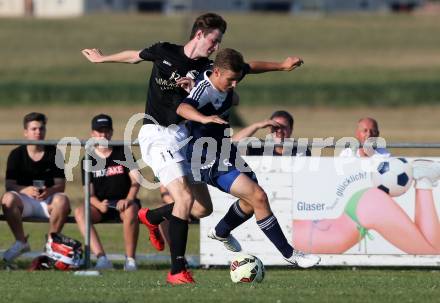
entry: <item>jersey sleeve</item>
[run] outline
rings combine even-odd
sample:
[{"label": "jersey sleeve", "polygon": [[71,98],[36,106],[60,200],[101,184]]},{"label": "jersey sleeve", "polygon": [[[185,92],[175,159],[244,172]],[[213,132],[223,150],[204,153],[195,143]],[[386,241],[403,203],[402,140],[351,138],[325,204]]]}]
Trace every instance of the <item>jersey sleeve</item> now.
[{"label": "jersey sleeve", "polygon": [[12,180],[17,180],[18,178],[19,171],[18,164],[20,163],[20,159],[18,159],[18,154],[17,150],[12,150],[8,157],[7,164],[6,175],[5,179]]},{"label": "jersey sleeve", "polygon": [[155,44],[142,50],[139,55],[140,58],[146,61],[154,61],[158,59],[159,58],[160,50],[162,46],[162,43],[157,43]]},{"label": "jersey sleeve", "polygon": [[209,98],[207,96],[207,91],[209,86],[209,82],[205,80],[204,80],[202,81],[201,81],[192,89],[190,93],[182,102],[183,103],[189,104],[198,109],[202,107],[208,103],[209,102]]}]

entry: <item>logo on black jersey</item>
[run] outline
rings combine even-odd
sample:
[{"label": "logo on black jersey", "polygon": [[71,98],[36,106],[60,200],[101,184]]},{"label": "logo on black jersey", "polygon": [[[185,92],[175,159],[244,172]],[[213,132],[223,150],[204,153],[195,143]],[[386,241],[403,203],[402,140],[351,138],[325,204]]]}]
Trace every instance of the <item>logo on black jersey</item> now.
[{"label": "logo on black jersey", "polygon": [[173,65],[171,63],[166,60],[165,61],[164,59],[162,63],[171,67]]}]

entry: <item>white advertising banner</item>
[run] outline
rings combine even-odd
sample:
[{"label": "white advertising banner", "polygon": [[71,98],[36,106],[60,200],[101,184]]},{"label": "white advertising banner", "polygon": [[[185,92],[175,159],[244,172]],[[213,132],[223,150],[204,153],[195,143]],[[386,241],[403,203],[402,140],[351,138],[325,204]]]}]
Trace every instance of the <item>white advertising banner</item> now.
[{"label": "white advertising banner", "polygon": [[[256,173],[259,183],[267,193],[272,209],[289,241],[299,250],[322,255],[322,265],[432,265],[440,265],[440,226],[435,198],[440,201],[440,189],[426,178],[423,188],[415,190],[412,176],[413,170],[411,163],[415,158],[377,158],[361,159],[357,158],[293,157],[246,157],[246,160]],[[210,227],[214,227],[227,211],[236,198],[210,187],[214,208],[213,214],[201,220],[200,231],[200,253],[202,265],[227,265],[233,256],[220,242],[205,237]],[[233,231],[233,235],[241,242],[244,252],[258,256],[267,265],[286,265],[281,255],[258,227],[254,217]],[[436,172],[436,164],[425,161],[419,171],[428,175]],[[435,162],[440,158],[429,158]]]}]

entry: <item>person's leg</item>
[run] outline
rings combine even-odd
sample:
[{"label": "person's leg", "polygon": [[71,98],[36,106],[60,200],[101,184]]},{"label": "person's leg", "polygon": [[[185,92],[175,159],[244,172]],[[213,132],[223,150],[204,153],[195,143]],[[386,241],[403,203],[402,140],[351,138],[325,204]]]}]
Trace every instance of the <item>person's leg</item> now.
[{"label": "person's leg", "polygon": [[226,214],[219,222],[215,227],[216,235],[220,237],[226,238],[235,228],[239,226],[245,222],[253,216],[253,210],[252,206],[240,199],[233,203]]},{"label": "person's leg", "polygon": [[[90,205],[91,226],[90,231],[90,243],[92,252],[99,258],[101,256],[105,256],[105,252],[102,245],[99,237],[94,226],[92,225],[102,221],[102,214],[94,207]],[[79,206],[81,207],[76,208],[74,212],[76,222],[79,230],[85,239],[85,215],[84,206]]]},{"label": "person's leg", "polygon": [[14,236],[17,241],[26,242],[26,238],[24,232],[22,220],[22,214],[24,209],[24,205],[19,195],[13,192],[7,192],[3,195],[2,200],[2,207],[4,215],[9,226]]},{"label": "person's leg", "polygon": [[230,189],[230,193],[252,206],[256,218],[257,224],[269,240],[271,241],[287,262],[306,268],[313,266],[319,263],[320,257],[312,255],[307,255],[294,249],[287,240],[275,216],[271,211],[268,199],[266,194],[262,188],[246,174],[241,173],[234,181]]},{"label": "person's leg", "polygon": [[[242,250],[241,246],[239,242],[231,233],[234,229],[242,224],[252,217],[253,211],[252,207],[247,204],[241,200],[236,200],[238,201],[234,202],[225,215],[217,224],[214,228],[211,228],[208,232],[208,237],[222,242],[227,249],[234,252],[238,252]],[[249,207],[251,211],[247,212],[243,211],[243,206],[239,206],[241,201],[246,207],[246,211]]]},{"label": "person's leg", "polygon": [[64,194],[58,193],[53,196],[51,203],[47,205],[47,209],[50,216],[49,219],[49,233],[57,233],[61,231],[67,218],[67,217],[71,210],[70,207],[70,203],[68,197]]},{"label": "person's leg", "polygon": [[[169,233],[168,229],[169,225],[169,221],[168,220],[164,220],[160,223],[159,228],[162,237],[169,247],[170,240],[169,237]],[[163,204],[162,206],[173,204],[174,204],[174,202],[171,196],[164,186],[160,186],[160,191],[161,199]],[[172,210],[170,210],[168,215],[171,215]]]},{"label": "person's leg", "polygon": [[32,202],[29,198],[24,202],[25,196],[21,197],[22,196],[15,192],[6,192],[2,198],[2,204],[3,212],[6,218],[8,224],[16,240],[14,244],[7,250],[3,253],[3,259],[8,263],[12,262],[18,256],[25,252],[30,251],[30,247],[28,241],[27,243],[27,238],[24,234],[22,219],[22,215],[30,215],[32,211],[32,205],[29,203]]},{"label": "person's leg", "polygon": [[[240,199],[233,203],[225,215],[215,227],[215,234],[220,237],[225,238],[229,236],[232,230],[244,223],[254,215],[254,209],[252,202],[246,201],[241,198],[243,196],[250,195],[250,193],[243,194],[242,192],[238,192],[239,186],[256,186],[260,192],[255,194],[260,194],[262,199],[264,199],[265,194],[258,185],[255,175],[253,173],[249,175],[240,173],[236,168],[231,171],[219,174],[214,183],[215,186],[224,192],[229,193]],[[241,175],[249,178],[250,180],[249,184],[240,183]],[[255,202],[258,197],[249,197],[247,198]],[[233,186],[237,182],[238,185]]]},{"label": "person's leg", "polygon": [[[253,207],[243,201],[237,201],[232,205],[227,213],[217,225],[216,227],[209,230],[208,237],[218,240],[224,243],[225,247],[229,250],[236,252],[240,251],[241,247],[238,242],[230,233],[233,229],[247,221],[253,214]],[[240,171],[232,165],[224,167],[224,162],[231,163],[235,162],[235,158],[231,158],[226,161],[217,160],[212,166],[199,170],[201,180],[207,184],[217,188],[226,193],[230,193],[231,187],[235,180],[240,175]],[[200,203],[202,214],[196,213],[200,218],[206,216],[212,213],[212,203],[206,185],[204,185],[206,189],[207,197],[198,200],[203,201],[209,201],[209,204],[205,202],[205,204]],[[256,181],[255,174],[251,173],[251,178]],[[192,210],[195,211],[197,205],[195,205]]]},{"label": "person's leg", "polygon": [[412,162],[414,179],[415,179],[415,223],[424,236],[430,243],[435,248],[440,251],[440,224],[433,195],[433,187],[437,186],[438,180],[440,177],[440,165],[438,162],[427,160],[416,160]]},{"label": "person's leg", "polygon": [[271,211],[267,196],[263,189],[256,183],[246,175],[241,173],[235,180],[231,187],[230,193],[239,198],[248,204],[251,205],[254,211],[257,223],[260,228],[281,253],[285,258],[289,258],[293,253],[293,249],[285,237],[277,220]]},{"label": "person's leg", "polygon": [[[194,202],[190,214],[195,218],[199,219],[208,216],[212,213],[212,201],[206,183],[200,183],[194,184],[192,183],[187,183],[194,197]],[[166,191],[169,197],[164,205],[160,207],[154,209],[150,209],[146,212],[144,212],[145,216],[149,223],[154,225],[158,225],[165,221],[165,220],[169,220],[173,210],[174,205],[174,201],[171,197],[170,193],[166,190],[161,189],[161,193],[162,192]]]},{"label": "person's leg", "polygon": [[[138,213],[139,220],[148,227],[150,234],[150,241],[155,248],[159,251],[164,250],[164,238],[169,245],[170,243],[169,234],[168,230],[169,226],[169,221],[171,217],[174,203],[169,192],[165,189],[161,189],[161,193],[166,191],[169,198],[166,199],[169,203],[155,209],[143,208]],[[194,196],[194,203],[191,212],[191,216],[198,219],[208,216],[212,213],[212,203],[207,186],[205,183],[191,184],[190,182],[189,186]],[[161,232],[165,236],[162,236],[158,233]]]},{"label": "person's leg", "polygon": [[139,221],[137,215],[140,208],[140,204],[134,203],[129,205],[129,207],[120,213],[120,218],[123,223],[123,228],[125,248],[126,256],[124,266],[124,271],[137,271],[136,256],[136,251],[137,243],[139,232]]},{"label": "person's leg", "polygon": [[195,218],[200,219],[208,216],[212,213],[213,209],[212,200],[206,183],[191,183],[190,186],[192,192],[194,196],[194,202],[193,206],[191,210],[191,216]]},{"label": "person's leg", "polygon": [[[182,142],[188,137],[186,128],[182,126],[171,128],[167,128],[156,125],[147,124],[141,127],[138,138],[143,159],[145,163],[151,167],[154,173],[169,192],[174,202],[172,213],[169,222],[169,226],[171,261],[171,270],[167,277],[167,282],[172,284],[193,283],[194,281],[188,271],[186,271],[185,253],[188,234],[188,221],[190,213],[194,200],[186,176],[187,172],[185,168],[185,156],[179,147],[184,146]],[[142,220],[142,211],[138,219]]]},{"label": "person's leg", "polygon": [[169,230],[171,259],[171,276],[186,270],[185,253],[188,234],[188,221],[193,202],[193,197],[188,183],[186,177],[180,177],[170,182],[166,186],[171,195],[174,199],[175,203],[173,209],[169,222]]},{"label": "person's leg", "polygon": [[137,218],[137,214],[139,209],[138,205],[132,202],[127,209],[120,213],[120,217],[123,223],[123,230],[125,246],[125,251],[127,257],[135,259],[136,253],[137,242],[139,233],[139,222]]},{"label": "person's leg", "polygon": [[345,252],[358,242],[361,238],[355,222],[345,214],[343,214],[335,219],[311,220],[293,220],[293,245],[295,248],[308,253],[329,254],[340,254]]},{"label": "person's leg", "polygon": [[426,189],[416,189],[415,208],[415,223],[424,236],[431,244],[434,247],[440,252],[440,224],[435,205],[433,197],[432,190]]},{"label": "person's leg", "polygon": [[438,254],[438,252],[425,238],[415,224],[394,200],[388,195],[382,191],[376,188],[372,188],[365,193],[360,200],[356,212],[360,223],[367,229],[373,229],[380,233],[385,239],[398,248],[407,253],[412,254]]}]

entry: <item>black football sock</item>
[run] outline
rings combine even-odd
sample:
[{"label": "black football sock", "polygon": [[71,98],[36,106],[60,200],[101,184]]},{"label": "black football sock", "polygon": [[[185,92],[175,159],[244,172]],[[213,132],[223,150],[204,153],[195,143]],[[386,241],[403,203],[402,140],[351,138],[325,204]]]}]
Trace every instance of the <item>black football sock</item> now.
[{"label": "black football sock", "polygon": [[253,216],[253,214],[248,215],[243,212],[239,205],[239,199],[233,203],[226,214],[219,222],[215,227],[216,235],[220,237],[225,238],[229,235],[231,231],[237,227],[245,222]]},{"label": "black football sock", "polygon": [[171,254],[171,274],[175,274],[180,272],[186,269],[186,265],[185,254],[188,235],[188,221],[179,218],[172,215],[169,221],[170,252]]},{"label": "black football sock", "polygon": [[171,216],[174,204],[174,201],[173,203],[164,205],[164,206],[154,209],[149,209],[147,213],[146,214],[146,218],[151,224],[158,225],[165,220],[169,220]]},{"label": "black football sock", "polygon": [[269,239],[276,247],[284,257],[288,258],[292,256],[293,250],[292,246],[288,242],[285,236],[282,231],[280,226],[275,216],[272,213],[271,215],[261,220],[257,221],[257,223],[260,228]]}]

